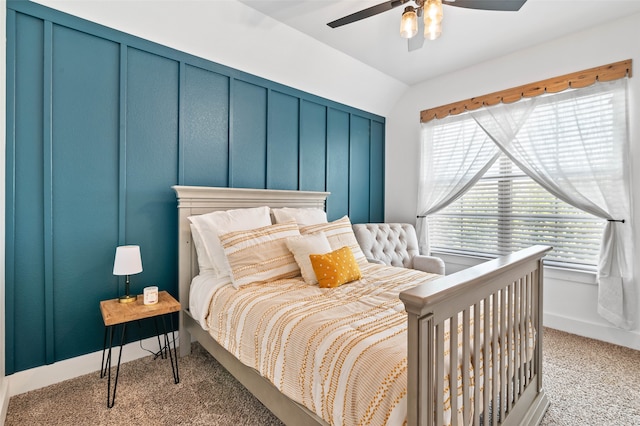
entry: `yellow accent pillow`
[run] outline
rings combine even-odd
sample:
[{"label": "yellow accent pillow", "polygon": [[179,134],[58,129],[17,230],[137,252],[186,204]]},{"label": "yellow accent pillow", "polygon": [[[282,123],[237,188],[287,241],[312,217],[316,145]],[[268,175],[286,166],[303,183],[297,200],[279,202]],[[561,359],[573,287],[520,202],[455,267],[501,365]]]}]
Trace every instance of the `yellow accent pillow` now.
[{"label": "yellow accent pillow", "polygon": [[341,248],[326,254],[311,254],[309,257],[317,279],[321,288],[334,288],[346,283],[362,278],[361,272],[352,251],[347,245]]}]

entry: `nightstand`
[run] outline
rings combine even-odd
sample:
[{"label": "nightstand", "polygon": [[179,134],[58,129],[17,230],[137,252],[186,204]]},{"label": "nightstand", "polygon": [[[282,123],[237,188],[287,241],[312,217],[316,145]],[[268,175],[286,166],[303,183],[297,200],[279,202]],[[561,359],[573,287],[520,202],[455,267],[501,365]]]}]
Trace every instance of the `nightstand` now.
[{"label": "nightstand", "polygon": [[[100,378],[107,376],[107,407],[110,408],[114,405],[123,345],[125,340],[126,327],[129,322],[150,318],[154,319],[158,341],[160,349],[158,354],[164,359],[168,354],[171,361],[174,383],[179,383],[178,361],[177,354],[175,336],[173,329],[173,320],[171,314],[180,310],[180,303],[165,291],[159,291],[158,296],[158,303],[151,305],[143,305],[143,296],[138,296],[136,301],[129,303],[120,303],[118,299],[105,300],[100,302],[100,307],[105,327],[104,340]],[[111,363],[114,332],[120,326],[120,348],[113,388],[111,392]],[[172,339],[169,338],[165,322],[167,316],[169,317]],[[160,334],[164,334],[164,346],[160,340]],[[162,326],[162,333],[159,332],[158,319]],[[173,355],[170,347],[173,340]]]}]

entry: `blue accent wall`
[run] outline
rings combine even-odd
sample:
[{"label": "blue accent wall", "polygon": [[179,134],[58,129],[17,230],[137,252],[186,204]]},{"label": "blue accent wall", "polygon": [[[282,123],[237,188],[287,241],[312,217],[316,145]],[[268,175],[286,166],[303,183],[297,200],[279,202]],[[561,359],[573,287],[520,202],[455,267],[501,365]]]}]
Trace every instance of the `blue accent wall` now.
[{"label": "blue accent wall", "polygon": [[[177,206],[172,184],[331,191],[326,207],[330,221],[348,214],[354,222],[382,221],[384,216],[384,118],[276,83],[29,2],[7,1],[7,123],[6,252],[6,374],[101,350],[104,331],[98,301],[116,297],[123,292],[123,279],[111,275],[116,245],[140,244],[144,271],[131,277],[132,292],[139,294],[144,286],[155,285],[177,296]],[[139,337],[147,337],[152,330],[143,328]]]}]

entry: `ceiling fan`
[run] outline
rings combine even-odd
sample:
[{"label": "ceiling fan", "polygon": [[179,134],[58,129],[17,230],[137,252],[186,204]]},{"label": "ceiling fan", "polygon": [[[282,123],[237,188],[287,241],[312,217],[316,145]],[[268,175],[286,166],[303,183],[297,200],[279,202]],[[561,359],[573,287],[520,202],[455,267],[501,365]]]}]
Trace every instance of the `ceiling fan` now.
[{"label": "ceiling fan", "polygon": [[[498,11],[518,11],[527,0],[391,0],[359,11],[328,23],[328,27],[335,28],[361,20],[387,11],[410,2],[416,5],[406,6],[402,15],[400,34],[403,38],[407,38],[409,51],[418,49],[423,46],[424,39],[434,40],[438,38],[442,31],[441,23],[443,16],[442,4],[471,9]],[[425,37],[415,37],[419,32],[423,33]]]}]

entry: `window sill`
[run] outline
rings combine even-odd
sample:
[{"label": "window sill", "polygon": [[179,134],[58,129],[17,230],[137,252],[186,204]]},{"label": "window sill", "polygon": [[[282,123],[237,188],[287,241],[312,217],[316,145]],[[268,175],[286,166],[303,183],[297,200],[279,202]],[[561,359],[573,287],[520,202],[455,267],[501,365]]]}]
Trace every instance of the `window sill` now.
[{"label": "window sill", "polygon": [[568,281],[590,285],[597,285],[597,276],[596,272],[550,266],[545,266],[544,271],[545,277],[559,280]]},{"label": "window sill", "polygon": [[[545,266],[544,271],[545,277],[553,280],[566,281],[589,285],[597,285],[597,278],[595,272],[550,266]],[[489,258],[464,255],[459,255],[448,253],[443,253],[434,251],[431,255],[439,257],[445,262],[447,270],[456,271],[480,264],[491,259]]]}]

